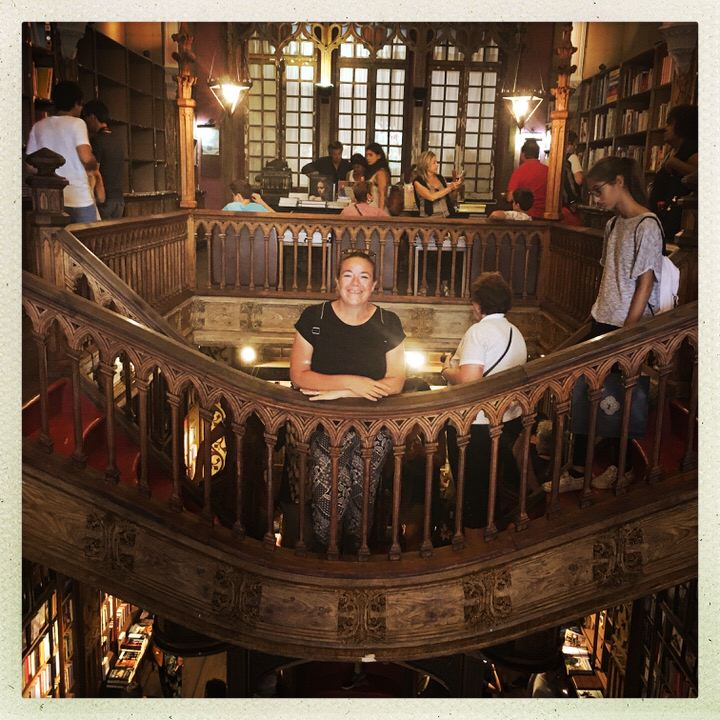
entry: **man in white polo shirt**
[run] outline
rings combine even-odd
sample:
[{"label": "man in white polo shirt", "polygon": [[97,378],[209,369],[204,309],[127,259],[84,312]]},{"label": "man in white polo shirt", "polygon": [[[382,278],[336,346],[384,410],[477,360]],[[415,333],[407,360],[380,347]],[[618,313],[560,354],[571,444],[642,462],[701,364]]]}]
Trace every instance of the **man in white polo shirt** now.
[{"label": "man in white polo shirt", "polygon": [[[441,374],[450,385],[464,384],[524,364],[527,360],[527,347],[521,332],[505,318],[505,314],[511,308],[512,292],[500,273],[482,273],[473,283],[471,294],[473,315],[476,321],[466,332],[452,358],[447,358]],[[480,410],[471,428],[470,443],[466,452],[463,515],[463,523],[466,528],[483,528],[487,524],[490,452],[489,420]],[[519,488],[519,472],[511,449],[522,430],[520,406],[515,402],[503,415],[503,428],[500,444],[500,458],[503,469],[503,478],[498,477],[498,490],[501,483],[512,492]],[[454,429],[450,428],[448,435],[448,451],[454,477],[457,481],[458,455]]]},{"label": "man in white polo shirt", "polygon": [[68,180],[68,184],[64,189],[64,206],[73,223],[92,222],[100,219],[88,178],[88,172],[97,172],[98,164],[91,147],[86,124],[80,117],[82,109],[82,90],[78,84],[70,81],[62,81],[52,88],[52,101],[55,107],[55,114],[39,121],[32,126],[26,149],[27,156],[44,147],[65,157],[65,163],[57,169],[57,174]]}]

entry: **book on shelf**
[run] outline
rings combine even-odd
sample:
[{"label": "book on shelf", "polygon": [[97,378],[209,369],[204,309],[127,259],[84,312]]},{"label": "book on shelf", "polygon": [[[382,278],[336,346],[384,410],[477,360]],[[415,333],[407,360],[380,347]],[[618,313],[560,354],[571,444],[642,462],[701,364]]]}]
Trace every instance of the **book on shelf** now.
[{"label": "book on shelf", "polygon": [[585,655],[571,655],[565,657],[565,663],[566,669],[569,674],[592,674],[594,673],[589,656]]},{"label": "book on shelf", "polygon": [[660,128],[666,126],[668,112],[670,108],[670,102],[663,102],[658,107],[658,116],[656,126]]},{"label": "book on shelf", "polygon": [[620,72],[620,68],[618,67],[610,70],[607,77],[606,102],[610,103],[616,101],[618,98],[619,92]]},{"label": "book on shelf", "polygon": [[673,64],[671,55],[665,55],[662,60],[660,74],[660,84],[663,85],[670,83],[672,79]]},{"label": "book on shelf", "polygon": [[44,66],[35,66],[33,69],[33,93],[34,97],[46,100],[50,100],[53,83],[53,68]]}]

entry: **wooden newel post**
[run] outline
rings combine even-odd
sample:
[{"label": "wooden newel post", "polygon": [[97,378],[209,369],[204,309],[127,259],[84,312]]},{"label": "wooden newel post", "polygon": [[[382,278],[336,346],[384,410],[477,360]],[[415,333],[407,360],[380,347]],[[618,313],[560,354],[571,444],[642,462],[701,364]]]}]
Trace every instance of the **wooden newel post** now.
[{"label": "wooden newel post", "polygon": [[189,30],[188,23],[181,22],[179,26],[179,32],[172,35],[172,40],[178,44],[178,50],[172,54],[173,59],[177,61],[179,70],[177,77],[177,104],[179,113],[178,132],[180,176],[180,208],[195,208],[197,204],[195,198],[195,172],[193,136],[195,100],[192,99],[192,89],[197,80],[192,67],[196,59],[192,46],[193,38]]},{"label": "wooden newel post", "polygon": [[551,114],[551,137],[547,184],[546,204],[544,218],[548,220],[556,220],[560,219],[562,181],[565,156],[565,139],[569,97],[575,91],[569,84],[569,78],[577,67],[570,64],[570,58],[577,50],[570,41],[572,23],[563,23],[560,28],[560,39],[555,52],[559,59],[557,68],[558,74],[557,86],[550,91],[555,98],[555,108]]},{"label": "wooden newel post", "polygon": [[52,283],[62,285],[62,274],[56,272],[56,258],[54,238],[56,231],[70,223],[70,217],[64,210],[63,188],[69,183],[66,179],[56,174],[56,170],[65,163],[64,157],[46,148],[42,148],[26,157],[26,162],[37,171],[26,179],[31,191],[33,210],[29,215],[27,225],[27,234],[23,237],[26,245],[23,255],[23,268]]}]

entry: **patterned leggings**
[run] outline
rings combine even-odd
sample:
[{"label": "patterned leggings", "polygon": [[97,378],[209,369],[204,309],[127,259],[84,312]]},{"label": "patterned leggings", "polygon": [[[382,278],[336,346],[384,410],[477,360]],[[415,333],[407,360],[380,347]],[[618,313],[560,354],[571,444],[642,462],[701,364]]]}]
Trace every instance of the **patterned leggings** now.
[{"label": "patterned leggings", "polygon": [[[364,461],[361,454],[362,446],[360,438],[354,430],[350,430],[343,440],[338,465],[338,528],[359,541],[362,531],[362,516]],[[332,481],[332,467],[329,451],[329,437],[323,430],[317,430],[312,437],[310,444],[310,478],[312,490],[312,511],[314,532],[318,542],[325,546],[329,544],[330,524],[330,504]],[[383,463],[392,445],[391,438],[384,429],[374,438],[370,466],[369,491],[369,525],[371,527],[375,497]]]}]

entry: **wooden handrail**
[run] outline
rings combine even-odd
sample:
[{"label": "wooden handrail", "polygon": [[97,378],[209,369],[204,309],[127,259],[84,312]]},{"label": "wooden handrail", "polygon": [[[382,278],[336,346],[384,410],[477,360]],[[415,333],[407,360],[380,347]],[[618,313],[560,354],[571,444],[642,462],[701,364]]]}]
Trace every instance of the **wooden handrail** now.
[{"label": "wooden handrail", "polygon": [[[140,326],[24,272],[23,279],[23,303],[33,326],[33,332],[41,347],[49,328],[57,321],[60,332],[65,335],[70,352],[78,353],[89,334],[98,349],[101,370],[107,375],[119,353],[124,353],[135,367],[135,377],[143,384],[157,367],[166,382],[168,403],[175,404],[191,386],[206,420],[215,404],[221,401],[232,419],[232,428],[242,437],[244,425],[252,413],[263,423],[268,463],[277,434],[288,423],[294,427],[298,448],[306,447],[318,425],[322,425],[329,434],[331,447],[339,447],[348,429],[355,428],[364,444],[370,443],[381,428],[386,428],[395,448],[396,477],[401,484],[405,443],[417,427],[426,443],[435,444],[448,423],[456,428],[459,438],[465,438],[479,409],[489,417],[491,436],[502,432],[502,415],[512,401],[520,404],[524,423],[532,423],[539,403],[552,397],[554,420],[560,429],[568,412],[575,380],[585,374],[592,399],[602,386],[604,378],[616,362],[620,366],[630,391],[651,352],[661,375],[667,371],[685,340],[697,347],[697,303],[691,303],[653,319],[542,358],[484,380],[454,388],[390,397],[378,403],[347,399],[321,405],[311,402],[299,393],[257,379],[215,361],[197,351],[155,331]],[[178,423],[174,423],[173,446],[178,453],[181,442]],[[659,418],[654,435],[655,447],[659,447],[663,418]],[[272,537],[272,513],[269,505],[265,538]],[[272,496],[272,472],[266,473],[267,499]],[[463,529],[458,520],[456,548],[462,548]],[[554,474],[552,498],[557,499],[559,466]],[[490,492],[494,494],[498,477],[492,472]],[[694,423],[695,402],[692,398],[690,423]],[[657,468],[660,473],[673,474],[674,468]],[[212,519],[207,493],[205,513]],[[695,364],[691,386],[697,388]],[[424,543],[424,552],[432,554],[432,546]],[[399,551],[391,550],[390,558],[400,557]],[[524,435],[526,448],[530,441],[529,432]],[[236,487],[241,487],[244,478],[240,475]],[[113,408],[106,408],[109,421]],[[691,446],[694,432],[688,432]],[[399,523],[394,511],[393,524]],[[689,446],[686,459],[693,454]],[[211,476],[206,463],[206,477]],[[174,477],[176,489],[180,478]],[[395,539],[398,528],[392,527]],[[109,429],[108,446],[112,446]]]}]

